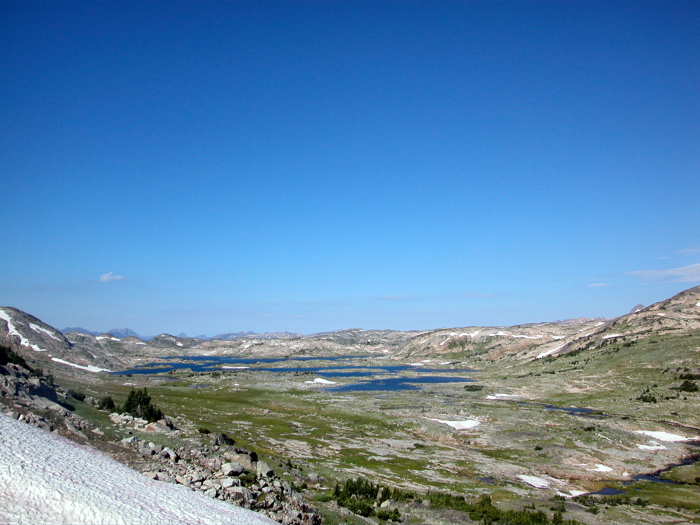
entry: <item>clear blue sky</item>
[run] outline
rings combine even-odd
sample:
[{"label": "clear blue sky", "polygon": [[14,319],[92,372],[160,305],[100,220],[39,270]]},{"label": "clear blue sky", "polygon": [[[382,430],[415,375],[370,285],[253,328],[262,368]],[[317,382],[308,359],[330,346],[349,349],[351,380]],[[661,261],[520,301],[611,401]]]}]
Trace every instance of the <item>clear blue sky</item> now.
[{"label": "clear blue sky", "polygon": [[0,247],[0,304],[22,309],[59,328],[78,325],[95,331],[127,326],[146,336],[161,333],[213,334],[238,330],[314,332],[353,327],[408,330],[477,325],[507,325],[578,317],[617,316],[700,283],[700,3],[691,1],[423,2],[263,2],[53,2],[16,1],[0,2]]}]

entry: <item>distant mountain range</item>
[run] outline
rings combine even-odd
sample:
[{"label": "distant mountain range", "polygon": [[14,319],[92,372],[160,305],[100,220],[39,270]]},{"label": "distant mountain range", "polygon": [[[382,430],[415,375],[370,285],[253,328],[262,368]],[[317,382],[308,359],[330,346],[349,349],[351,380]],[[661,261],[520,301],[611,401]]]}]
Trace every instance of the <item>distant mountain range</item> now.
[{"label": "distant mountain range", "polygon": [[[303,337],[303,334],[287,332],[267,332],[262,334],[250,331],[245,332],[227,333],[223,333],[210,337],[203,335],[192,337],[193,339],[210,340],[223,340],[232,341],[248,337],[254,337],[257,339],[287,339]],[[89,330],[82,327],[67,327],[61,330],[61,334],[68,334],[72,332],[87,334],[94,336],[105,334],[109,334],[119,338],[132,337],[136,337],[145,340],[153,339],[150,337],[144,337],[129,328],[117,328],[111,329],[105,332],[98,332]],[[192,338],[184,333],[179,333],[178,338]]]},{"label": "distant mountain range", "polygon": [[82,333],[97,336],[103,333],[114,335],[116,337],[122,338],[131,336],[141,338],[138,333],[128,328],[117,328],[111,329],[105,332],[99,332],[91,331],[81,327],[67,327],[63,329],[62,328],[61,333],[66,334],[73,332]]},{"label": "distant mountain range", "polygon": [[511,326],[472,326],[408,332],[389,330],[348,329],[305,336],[287,332],[274,332],[263,334],[244,332],[219,334],[213,338],[193,338],[161,334],[147,340],[137,337],[132,329],[123,328],[100,334],[80,328],[66,328],[65,335],[32,315],[12,307],[0,307],[0,345],[7,345],[24,357],[47,368],[59,365],[77,371],[124,370],[139,364],[143,356],[226,355],[266,357],[356,355],[373,354],[403,359],[468,358],[476,363],[507,358],[522,362],[574,352],[599,348],[617,339],[629,343],[652,333],[659,337],[669,333],[675,336],[700,330],[700,285],[647,307],[636,306],[631,313],[612,319],[592,319],[588,318]]}]

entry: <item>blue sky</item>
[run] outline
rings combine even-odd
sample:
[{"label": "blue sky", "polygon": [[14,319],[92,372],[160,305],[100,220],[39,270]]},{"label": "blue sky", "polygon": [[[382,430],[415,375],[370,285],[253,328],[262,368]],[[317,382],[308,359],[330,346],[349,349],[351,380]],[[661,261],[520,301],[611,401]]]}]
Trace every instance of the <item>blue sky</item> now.
[{"label": "blue sky", "polygon": [[0,171],[2,175],[0,304],[18,307],[59,328],[78,325],[95,331],[127,326],[146,336],[161,333],[213,334],[236,330],[314,332],[354,327],[404,330],[477,325],[507,325],[580,317],[617,316],[700,283],[700,2],[543,2],[471,1],[449,2],[55,2],[9,1],[0,3]]}]

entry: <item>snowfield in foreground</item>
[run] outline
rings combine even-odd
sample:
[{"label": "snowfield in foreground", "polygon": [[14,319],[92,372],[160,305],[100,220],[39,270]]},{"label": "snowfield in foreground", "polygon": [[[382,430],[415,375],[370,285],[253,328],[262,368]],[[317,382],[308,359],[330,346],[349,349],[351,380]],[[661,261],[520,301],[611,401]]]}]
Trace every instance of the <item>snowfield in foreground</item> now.
[{"label": "snowfield in foreground", "polygon": [[97,451],[0,414],[0,524],[92,524],[96,525],[117,524],[122,525],[151,524],[212,525],[217,524],[240,525],[267,525],[276,523],[260,514],[216,500],[189,490],[183,486],[154,481]]}]

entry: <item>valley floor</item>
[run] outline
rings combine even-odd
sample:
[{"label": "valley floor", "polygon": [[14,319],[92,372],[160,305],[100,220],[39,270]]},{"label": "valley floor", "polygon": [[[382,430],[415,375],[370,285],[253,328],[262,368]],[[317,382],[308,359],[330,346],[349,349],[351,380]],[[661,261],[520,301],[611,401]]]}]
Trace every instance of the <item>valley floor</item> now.
[{"label": "valley floor", "polygon": [[[656,478],[641,478],[697,454],[700,437],[699,393],[678,391],[682,371],[696,364],[700,337],[641,341],[631,345],[609,345],[582,358],[578,355],[550,357],[516,365],[507,360],[483,364],[478,372],[460,375],[478,380],[474,383],[425,383],[417,390],[379,391],[333,391],[329,389],[363,379],[356,377],[320,377],[313,372],[275,372],[244,369],[197,373],[185,371],[155,375],[111,376],[106,383],[82,386],[87,393],[97,396],[104,390],[122,398],[131,387],[147,386],[157,404],[169,415],[192,421],[196,427],[225,432],[277,462],[278,468],[306,488],[305,494],[326,516],[326,523],[359,523],[365,520],[340,509],[331,496],[336,483],[362,476],[382,485],[425,493],[439,491],[475,498],[488,493],[500,507],[518,509],[531,505],[553,517],[552,508],[563,510],[563,518],[593,525],[601,523],[700,523],[700,469],[697,463],[676,467]],[[464,514],[453,515],[435,508],[396,503],[405,522],[466,523]],[[625,503],[624,498],[578,497],[608,487],[638,499],[638,504]],[[470,358],[456,354],[450,357],[444,368],[471,368]],[[321,359],[308,361],[308,367],[330,364]],[[633,353],[646,356],[643,361],[629,359]],[[374,357],[372,363],[386,363],[389,359]],[[419,372],[401,372],[408,377]]]}]

